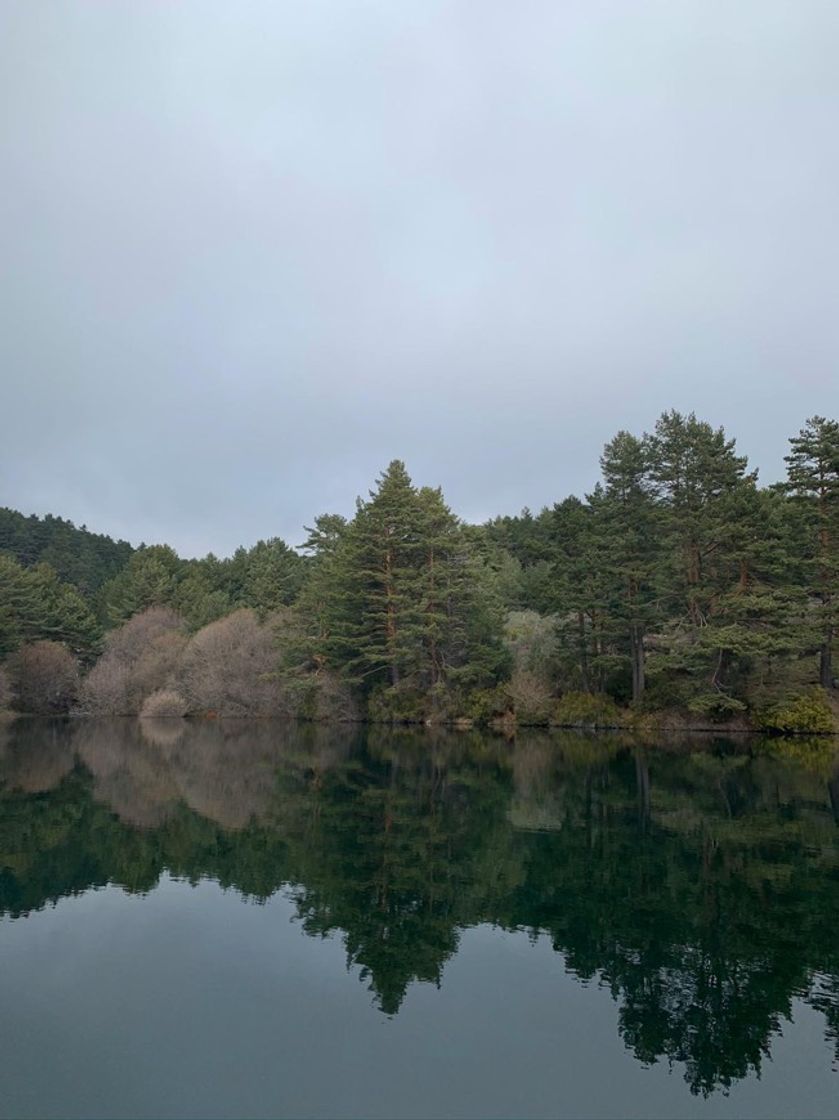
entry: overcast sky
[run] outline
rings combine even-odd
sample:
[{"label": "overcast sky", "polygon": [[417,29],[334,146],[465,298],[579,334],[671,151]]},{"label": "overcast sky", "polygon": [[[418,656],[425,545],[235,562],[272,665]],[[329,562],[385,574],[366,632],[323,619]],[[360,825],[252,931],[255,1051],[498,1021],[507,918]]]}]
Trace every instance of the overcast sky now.
[{"label": "overcast sky", "polygon": [[0,0],[0,503],[31,512],[54,512],[131,541],[168,541],[186,555],[219,552],[275,534],[298,544],[317,512],[350,512],[391,458],[404,458],[417,483],[441,485],[454,510],[469,520],[546,504],[594,485],[602,443],[623,427],[641,433],[668,407],[694,411],[732,433],[766,482],[780,476],[786,439],[814,412],[839,415],[839,2],[753,0],[680,2],[353,0]]}]

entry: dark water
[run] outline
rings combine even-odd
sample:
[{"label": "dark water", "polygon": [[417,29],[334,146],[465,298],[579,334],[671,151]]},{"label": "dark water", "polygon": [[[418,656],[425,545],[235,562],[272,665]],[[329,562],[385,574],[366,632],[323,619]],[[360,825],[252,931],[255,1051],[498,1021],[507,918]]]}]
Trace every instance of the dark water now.
[{"label": "dark water", "polygon": [[515,744],[492,736],[345,730],[249,723],[202,725],[23,721],[0,729],[0,1116],[316,1116],[320,1117],[839,1116],[839,760],[829,744],[728,742],[636,746],[626,739],[565,734],[520,736]]}]

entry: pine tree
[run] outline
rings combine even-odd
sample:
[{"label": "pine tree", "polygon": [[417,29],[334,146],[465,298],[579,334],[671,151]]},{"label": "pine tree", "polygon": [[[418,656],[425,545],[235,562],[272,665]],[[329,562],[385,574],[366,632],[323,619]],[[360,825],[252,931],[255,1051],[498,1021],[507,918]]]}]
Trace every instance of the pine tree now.
[{"label": "pine tree", "polygon": [[839,422],[816,416],[809,419],[796,437],[790,438],[791,452],[785,458],[788,470],[787,490],[802,507],[808,538],[805,545],[805,575],[807,592],[815,606],[819,636],[819,679],[822,687],[834,688],[833,647],[839,621]]},{"label": "pine tree", "polygon": [[618,648],[628,650],[632,678],[631,695],[634,702],[640,702],[644,694],[646,679],[645,636],[657,618],[655,576],[660,559],[659,534],[661,517],[655,503],[650,472],[650,443],[622,430],[605,446],[601,461],[604,486],[590,500],[598,524],[601,553],[597,560],[610,579],[606,625],[617,632]]},{"label": "pine tree", "polygon": [[364,676],[384,671],[392,687],[415,673],[422,664],[424,629],[421,570],[425,557],[421,508],[416,491],[402,462],[394,460],[383,474],[367,502],[360,505],[347,537],[355,584],[363,605],[356,624],[356,665]]},{"label": "pine tree", "polygon": [[7,554],[0,553],[0,659],[13,652],[23,643],[35,640],[43,635],[48,621],[47,605],[42,598],[37,581],[32,578],[31,572],[25,569]]},{"label": "pine tree", "polygon": [[295,601],[303,582],[305,565],[303,559],[280,538],[272,538],[265,541],[260,541],[246,553],[241,595],[237,601],[242,605],[255,609],[262,619]]},{"label": "pine tree", "polygon": [[175,600],[178,582],[186,574],[186,566],[170,546],[158,545],[141,548],[134,552],[123,570],[103,587],[101,595],[104,616],[110,625],[117,625],[150,606],[171,606]]},{"label": "pine tree", "polygon": [[487,684],[505,656],[500,641],[501,619],[490,571],[483,565],[466,533],[446,505],[439,489],[415,489],[401,461],[389,465],[366,501],[360,501],[351,523],[332,517],[319,518],[305,547],[312,555],[309,576],[296,609],[308,648],[307,659],[315,670],[338,670],[365,694],[383,690],[424,703],[423,698],[439,699],[450,685]]},{"label": "pine tree", "polygon": [[101,634],[98,623],[79,592],[72,586],[61,582],[55,572],[45,563],[32,568],[23,568],[10,557],[0,553],[0,657],[10,654],[23,644],[39,640],[48,640],[64,644],[70,651],[88,661],[98,652]]},{"label": "pine tree", "polygon": [[698,709],[723,712],[742,708],[744,703],[733,698],[725,682],[732,653],[722,608],[741,577],[736,551],[755,535],[755,472],[747,472],[747,458],[736,454],[734,440],[727,439],[722,428],[714,429],[691,414],[686,417],[674,411],[662,415],[650,440],[651,471],[662,513],[662,533],[669,562],[660,569],[659,584],[662,603],[668,617],[668,651],[658,664],[686,675],[692,683],[690,703]]},{"label": "pine tree", "polygon": [[38,637],[60,643],[85,662],[90,662],[100,650],[102,634],[100,625],[82,596],[73,586],[62,582],[52,568],[44,563],[39,563],[28,575],[43,613],[43,623]]}]

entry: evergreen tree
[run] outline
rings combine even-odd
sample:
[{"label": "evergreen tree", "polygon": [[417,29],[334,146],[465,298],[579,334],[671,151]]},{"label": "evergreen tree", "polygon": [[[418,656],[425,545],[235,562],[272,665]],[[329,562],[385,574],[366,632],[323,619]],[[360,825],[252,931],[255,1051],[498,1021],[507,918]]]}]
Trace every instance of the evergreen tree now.
[{"label": "evergreen tree", "polygon": [[125,564],[133,551],[126,541],[115,541],[106,535],[92,533],[83,526],[79,529],[70,521],[47,514],[43,519],[33,515],[28,517],[9,508],[0,508],[0,551],[9,553],[24,567],[32,567],[41,562],[48,563],[63,582],[72,583],[89,601],[107,580],[114,577]]},{"label": "evergreen tree", "polygon": [[54,571],[44,563],[30,569],[23,568],[9,556],[0,553],[0,657],[4,657],[18,649],[24,643],[45,640],[63,643],[75,654],[89,661],[98,650],[101,634],[98,623],[78,591],[73,587],[60,581]]},{"label": "evergreen tree", "polygon": [[0,552],[0,659],[16,650],[22,643],[35,640],[43,634],[48,622],[48,610],[40,594],[39,586],[28,571],[22,567],[9,555]]},{"label": "evergreen tree", "polygon": [[747,472],[747,459],[735,453],[735,441],[727,439],[722,428],[714,429],[691,414],[686,417],[674,411],[662,415],[649,442],[651,458],[651,476],[657,490],[667,561],[660,569],[658,583],[662,602],[669,622],[666,655],[658,661],[663,668],[683,674],[691,681],[689,703],[696,708],[714,712],[744,708],[742,701],[733,698],[725,680],[731,654],[721,607],[742,576],[737,551],[747,549],[757,532],[755,492],[756,472]]},{"label": "evergreen tree", "polygon": [[490,573],[475,552],[469,538],[446,505],[439,490],[415,489],[402,462],[391,463],[366,501],[360,501],[350,524],[334,518],[319,518],[306,546],[313,554],[309,578],[299,604],[309,648],[309,662],[317,669],[330,668],[342,672],[366,695],[377,689],[397,690],[400,695],[431,698],[432,706],[449,685],[487,684],[505,656],[500,640],[501,620]]},{"label": "evergreen tree", "polygon": [[632,680],[631,694],[633,701],[638,702],[643,698],[646,677],[645,636],[658,617],[655,575],[660,560],[659,533],[661,517],[655,503],[649,470],[650,462],[649,441],[637,438],[622,430],[606,446],[600,461],[605,486],[590,500],[599,523],[601,548],[599,563],[610,578],[606,625],[616,634],[618,647],[628,651]]},{"label": "evergreen tree", "polygon": [[788,490],[803,509],[807,537],[804,545],[806,589],[817,614],[816,626],[819,634],[819,680],[823,688],[834,688],[833,647],[839,621],[839,422],[816,416],[809,419],[796,437],[790,439],[791,451],[785,458],[788,470]]},{"label": "evergreen tree", "polygon": [[133,554],[123,570],[102,588],[102,600],[105,617],[110,625],[117,625],[150,606],[169,606],[174,603],[179,580],[185,573],[185,566],[173,549],[165,545],[142,547]]},{"label": "evergreen tree", "polygon": [[297,597],[303,582],[305,565],[304,560],[280,538],[272,538],[265,541],[260,541],[246,554],[241,592],[241,597],[237,600],[242,605],[255,609],[262,619],[271,613],[291,604]]}]

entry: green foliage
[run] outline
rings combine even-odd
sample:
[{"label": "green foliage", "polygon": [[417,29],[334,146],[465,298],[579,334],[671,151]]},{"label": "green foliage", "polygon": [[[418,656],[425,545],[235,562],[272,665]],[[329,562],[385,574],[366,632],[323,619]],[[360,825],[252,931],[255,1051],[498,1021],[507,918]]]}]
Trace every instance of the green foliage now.
[{"label": "green foliage", "polygon": [[352,522],[330,517],[319,518],[306,545],[312,556],[308,578],[299,602],[298,670],[338,672],[368,701],[370,718],[384,721],[420,720],[433,717],[441,687],[465,690],[492,685],[503,672],[506,656],[501,639],[501,608],[495,592],[494,576],[473,540],[447,508],[439,490],[414,488],[402,462],[393,461],[366,502],[360,500]]},{"label": "green foliage", "polygon": [[74,654],[89,662],[99,649],[101,634],[99,625],[78,591],[73,587],[60,581],[54,571],[44,563],[32,568],[23,568],[10,556],[0,553],[0,658],[8,656],[26,642],[49,640],[63,643]]},{"label": "green foliage", "polygon": [[745,711],[747,707],[745,702],[721,691],[708,691],[691,696],[686,705],[688,711],[700,716],[706,717],[712,720],[722,720]]},{"label": "green foliage", "polygon": [[[691,414],[662,413],[651,433],[618,432],[602,449],[600,480],[583,500],[572,495],[539,512],[500,517],[482,526],[466,526],[449,510],[439,489],[415,487],[402,461],[393,461],[349,521],[335,514],[317,517],[302,555],[274,536],[222,559],[183,560],[165,544],[131,549],[54,518],[28,518],[0,509],[0,560],[0,659],[35,639],[59,640],[89,666],[102,639],[85,597],[94,593],[100,626],[115,627],[152,607],[172,608],[193,634],[241,609],[254,610],[260,622],[284,620],[276,661],[295,710],[320,720],[334,706],[384,720],[481,718],[462,713],[486,707],[471,695],[504,697],[500,707],[523,723],[546,723],[559,697],[575,693],[604,696],[636,713],[676,709],[686,721],[754,720],[783,709],[786,697],[819,685],[832,695],[837,685],[833,662],[839,627],[839,421],[813,416],[790,442],[787,482],[764,489],[728,434]],[[54,555],[57,571],[39,561]]]},{"label": "green foliage", "polygon": [[144,547],[133,553],[124,569],[103,587],[102,596],[107,620],[110,625],[118,625],[150,607],[165,606],[174,606],[178,583],[185,567],[172,548],[161,545]]},{"label": "green foliage", "polygon": [[455,721],[461,719],[468,720],[480,725],[485,725],[502,718],[509,712],[509,696],[505,686],[500,685],[493,688],[472,689],[462,693],[454,693],[448,697],[445,709]]},{"label": "green foliage", "polygon": [[371,723],[424,723],[431,715],[431,700],[428,694],[414,687],[401,683],[397,685],[381,685],[372,691],[368,699],[367,718]]},{"label": "green foliage", "polygon": [[822,689],[814,689],[806,694],[773,704],[757,714],[758,725],[767,730],[796,733],[829,734],[836,731],[836,724],[833,713]]},{"label": "green foliage", "polygon": [[33,515],[28,517],[9,508],[0,508],[0,552],[8,553],[22,566],[28,568],[41,563],[48,564],[62,582],[72,584],[88,601],[92,601],[99,588],[121,570],[134,550],[126,541],[115,541],[104,535],[91,533],[86,527],[76,528],[72,522],[48,514],[43,519]]},{"label": "green foliage", "polygon": [[820,684],[826,688],[834,687],[833,648],[839,626],[839,422],[816,416],[809,419],[799,434],[790,441],[791,450],[786,459],[788,470],[787,490],[800,510],[800,525],[804,528],[800,561],[803,586],[808,598],[815,628],[818,634],[817,644],[820,666]]},{"label": "green foliage", "polygon": [[583,692],[568,692],[563,695],[554,707],[550,722],[556,726],[573,727],[616,727],[626,723],[626,717],[608,695]]}]

